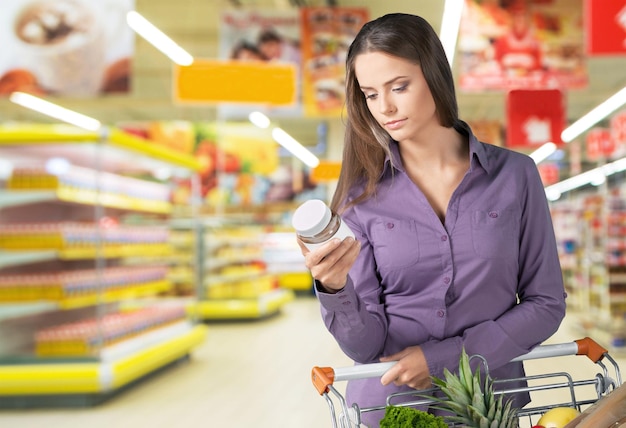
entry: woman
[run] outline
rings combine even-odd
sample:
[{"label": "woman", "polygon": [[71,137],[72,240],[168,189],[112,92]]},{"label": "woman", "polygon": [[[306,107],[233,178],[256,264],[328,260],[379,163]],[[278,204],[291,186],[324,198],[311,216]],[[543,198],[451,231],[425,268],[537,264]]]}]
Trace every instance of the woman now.
[{"label": "woman", "polygon": [[[392,13],[365,24],[348,51],[346,83],[347,125],[341,173],[331,208],[340,213],[358,239],[333,240],[311,252],[300,242],[305,262],[315,280],[324,322],[345,353],[357,363],[399,361],[382,378],[351,381],[347,387],[347,399],[362,406],[385,404],[385,397],[392,392],[430,387],[432,376],[443,377],[443,368],[457,369],[461,350],[486,357],[493,377],[513,378],[524,375],[522,363],[509,363],[555,333],[565,313],[565,295],[550,214],[544,191],[535,163],[526,155],[479,142],[458,115],[452,74],[441,43],[432,27],[419,16]],[[378,426],[382,412],[364,414],[367,426]],[[514,405],[520,407],[528,401],[527,395],[517,396]]]}]

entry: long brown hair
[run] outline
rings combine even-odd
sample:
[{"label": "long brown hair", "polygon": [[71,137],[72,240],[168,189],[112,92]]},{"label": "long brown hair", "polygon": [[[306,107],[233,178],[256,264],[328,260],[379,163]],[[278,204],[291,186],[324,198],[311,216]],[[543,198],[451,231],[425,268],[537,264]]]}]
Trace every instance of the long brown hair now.
[{"label": "long brown hair", "polygon": [[[437,116],[442,126],[453,127],[459,119],[453,76],[445,52],[438,36],[430,24],[420,16],[398,13],[385,15],[365,24],[355,38],[349,49],[346,61],[346,98],[347,120],[344,141],[342,166],[337,186],[331,204],[333,210],[340,211],[348,206],[357,204],[375,195],[376,186],[383,168],[385,156],[389,155],[390,136],[377,122],[370,113],[356,77],[354,68],[356,56],[370,52],[380,52],[399,57],[421,66],[423,74],[435,102]],[[347,204],[346,199],[351,188],[358,184],[363,186],[363,192]]]}]

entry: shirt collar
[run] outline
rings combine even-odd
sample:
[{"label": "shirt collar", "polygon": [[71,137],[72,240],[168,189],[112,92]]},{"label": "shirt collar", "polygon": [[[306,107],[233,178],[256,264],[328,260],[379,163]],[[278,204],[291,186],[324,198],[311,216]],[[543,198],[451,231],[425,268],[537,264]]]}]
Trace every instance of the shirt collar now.
[{"label": "shirt collar", "polygon": [[[460,133],[468,137],[469,141],[470,171],[473,171],[475,164],[481,167],[489,174],[491,170],[488,154],[486,152],[485,145],[478,140],[467,123],[459,120],[453,127]],[[393,168],[393,167],[400,172],[404,171],[399,151],[398,142],[390,138],[390,156],[386,155],[381,177]]]}]

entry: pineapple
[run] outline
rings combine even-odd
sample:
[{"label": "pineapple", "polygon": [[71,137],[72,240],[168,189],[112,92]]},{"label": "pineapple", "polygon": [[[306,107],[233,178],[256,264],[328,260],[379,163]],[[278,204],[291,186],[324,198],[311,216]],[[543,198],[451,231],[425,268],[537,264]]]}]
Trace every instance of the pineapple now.
[{"label": "pineapple", "polygon": [[481,378],[479,368],[472,374],[467,353],[463,348],[459,363],[459,375],[452,374],[448,369],[444,370],[445,380],[433,376],[433,381],[448,398],[436,398],[438,409],[450,412],[453,415],[445,416],[447,422],[471,428],[517,428],[519,422],[516,414],[516,410],[512,408],[510,400],[504,403],[503,396],[495,397],[491,378],[486,376],[483,389],[481,383]]}]

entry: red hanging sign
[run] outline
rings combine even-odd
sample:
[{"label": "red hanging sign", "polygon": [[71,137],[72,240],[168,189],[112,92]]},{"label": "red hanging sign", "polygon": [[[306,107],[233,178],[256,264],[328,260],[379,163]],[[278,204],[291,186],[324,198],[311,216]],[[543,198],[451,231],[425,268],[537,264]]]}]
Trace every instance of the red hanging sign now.
[{"label": "red hanging sign", "polygon": [[538,165],[538,169],[543,185],[546,186],[557,183],[559,180],[559,168],[557,164],[552,162],[543,162]]},{"label": "red hanging sign", "polygon": [[548,142],[552,142],[558,145],[562,144],[561,135],[565,122],[565,110],[562,92],[557,89],[549,89],[529,90],[517,89],[509,91],[507,101],[507,134],[506,143],[508,147],[535,149]]},{"label": "red hanging sign", "polygon": [[585,6],[586,46],[588,55],[622,55],[626,53],[626,0],[586,0]]},{"label": "red hanging sign", "polygon": [[612,141],[610,130],[602,128],[595,128],[586,133],[587,158],[590,160],[596,160],[602,157],[610,157],[616,148],[613,139]]}]

